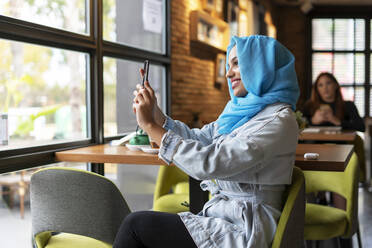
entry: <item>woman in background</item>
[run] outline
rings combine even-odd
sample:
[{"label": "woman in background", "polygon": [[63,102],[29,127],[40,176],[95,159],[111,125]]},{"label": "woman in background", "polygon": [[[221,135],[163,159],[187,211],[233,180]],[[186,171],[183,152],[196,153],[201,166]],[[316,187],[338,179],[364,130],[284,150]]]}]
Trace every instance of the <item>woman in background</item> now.
[{"label": "woman in background", "polygon": [[310,125],[319,126],[340,126],[344,129],[354,130],[364,132],[365,128],[364,121],[360,116],[354,103],[350,101],[344,101],[341,92],[339,84],[333,74],[326,72],[324,72],[319,74],[313,86],[310,100],[305,105],[303,113]]},{"label": "woman in background", "polygon": [[[355,105],[352,101],[344,101],[341,92],[340,86],[334,75],[328,72],[322,72],[317,77],[313,86],[310,100],[307,101],[303,110],[303,114],[307,119],[310,125],[317,126],[340,126],[344,129],[349,130],[353,130],[363,132],[365,131],[365,125],[363,119],[361,118]],[[363,182],[365,181],[366,170],[364,148],[364,144],[362,139],[358,134],[354,142],[355,150],[358,157],[361,172],[360,175],[360,181]]]}]

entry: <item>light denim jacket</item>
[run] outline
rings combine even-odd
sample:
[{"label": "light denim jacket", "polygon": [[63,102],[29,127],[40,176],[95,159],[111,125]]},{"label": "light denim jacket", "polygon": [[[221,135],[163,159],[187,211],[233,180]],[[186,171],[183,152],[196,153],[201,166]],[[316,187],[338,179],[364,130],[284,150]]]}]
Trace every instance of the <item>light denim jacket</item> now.
[{"label": "light denim jacket", "polygon": [[[220,135],[217,131],[217,122],[206,125],[201,129],[190,129],[184,123],[167,118],[164,128],[168,130],[162,139],[160,148],[159,157],[169,164],[173,163],[187,174],[199,180],[204,180],[201,184],[202,190],[209,190],[214,197],[206,203],[202,211],[197,215],[187,212],[179,214],[192,237],[198,247],[237,247],[269,247],[274,236],[278,219],[281,213],[282,203],[282,195],[285,184],[290,184],[294,162],[298,135],[298,126],[290,106],[286,104],[278,103],[268,106],[245,124],[227,135]],[[215,183],[210,180],[215,178]]]}]

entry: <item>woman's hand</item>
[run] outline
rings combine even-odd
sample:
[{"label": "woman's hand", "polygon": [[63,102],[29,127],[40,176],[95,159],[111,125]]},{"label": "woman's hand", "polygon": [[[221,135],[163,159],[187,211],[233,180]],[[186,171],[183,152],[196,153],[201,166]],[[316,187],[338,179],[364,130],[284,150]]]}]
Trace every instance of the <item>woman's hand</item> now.
[{"label": "woman's hand", "polygon": [[333,124],[337,126],[340,126],[341,124],[341,123],[340,119],[336,117],[333,113],[334,112],[329,112],[331,111],[327,112],[326,112],[324,116],[325,120],[332,123]]},{"label": "woman's hand", "polygon": [[313,124],[318,125],[326,121],[324,116],[324,112],[322,110],[318,109],[317,109],[312,118],[311,121]]},{"label": "woman's hand", "polygon": [[[157,103],[157,99],[155,94],[153,94],[155,101],[155,102],[153,110],[153,116],[155,121],[158,125],[163,126],[164,123],[166,119],[166,117],[161,110]],[[143,80],[144,75],[144,71],[141,67],[140,72],[141,77]],[[141,85],[137,84],[136,88],[138,92],[142,87]],[[135,97],[136,95],[136,90],[134,93]],[[152,89],[151,86],[150,88]]]},{"label": "woman's hand", "polygon": [[[165,120],[165,116],[157,106],[157,100],[154,91],[149,84],[150,83],[146,81],[143,88],[141,85],[137,85],[137,90],[133,92],[135,96],[133,100],[133,110],[136,115],[137,122],[140,127],[160,146],[162,138],[166,131],[162,126]],[[154,117],[157,116],[157,119]]]},{"label": "woman's hand", "polygon": [[141,85],[138,90],[134,92],[135,96],[134,100],[133,101],[133,109],[136,115],[137,122],[140,127],[144,130],[148,129],[148,125],[149,126],[156,124],[155,119],[153,114],[155,105],[156,105],[156,98],[153,90],[150,86],[148,82],[146,81],[144,85],[144,89]]}]

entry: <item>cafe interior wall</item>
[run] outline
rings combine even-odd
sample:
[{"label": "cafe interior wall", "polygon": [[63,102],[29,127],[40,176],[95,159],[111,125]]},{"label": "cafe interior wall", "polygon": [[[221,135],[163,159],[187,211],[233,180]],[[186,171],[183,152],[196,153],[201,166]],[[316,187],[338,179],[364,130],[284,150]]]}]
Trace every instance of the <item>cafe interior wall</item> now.
[{"label": "cafe interior wall", "polygon": [[296,6],[276,6],[273,15],[273,21],[277,29],[277,40],[285,46],[294,54],[295,58],[295,67],[301,93],[300,97],[297,103],[298,108],[306,101],[308,92],[306,93],[307,85],[312,83],[307,81],[307,69],[305,69],[311,65],[307,65],[306,58],[307,54],[306,53],[307,50],[306,43],[307,36],[306,31],[306,14],[301,11],[300,7]]},{"label": "cafe interior wall", "polygon": [[[190,40],[190,12],[194,10],[202,10],[202,1],[198,0],[176,0],[171,2],[171,73],[172,77],[171,82],[171,116],[186,123],[191,124],[195,113],[199,113],[199,118],[202,124],[211,122],[217,119],[230,97],[228,91],[227,83],[215,87],[214,73],[216,53],[193,47]],[[261,0],[260,2],[265,8],[269,12],[273,11],[273,6],[271,0]]]},{"label": "cafe interior wall", "polygon": [[225,104],[229,98],[227,85],[224,85],[219,89],[214,86],[214,60],[215,54],[195,49],[191,46],[190,35],[190,12],[194,10],[202,10],[202,3],[198,0],[177,0],[171,2],[171,73],[172,77],[171,84],[171,116],[188,124],[192,123],[194,114],[199,114],[200,121],[204,124],[215,120],[222,111]]}]

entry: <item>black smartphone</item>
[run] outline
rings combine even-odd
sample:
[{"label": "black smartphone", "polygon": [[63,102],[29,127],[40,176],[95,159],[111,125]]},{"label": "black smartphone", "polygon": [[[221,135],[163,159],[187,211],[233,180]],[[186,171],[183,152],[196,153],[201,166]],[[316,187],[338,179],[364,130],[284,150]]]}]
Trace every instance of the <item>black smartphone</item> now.
[{"label": "black smartphone", "polygon": [[145,60],[144,63],[144,69],[143,67],[144,71],[144,74],[142,82],[142,86],[144,86],[144,82],[147,81],[148,81],[149,66],[150,66],[149,60]]}]

